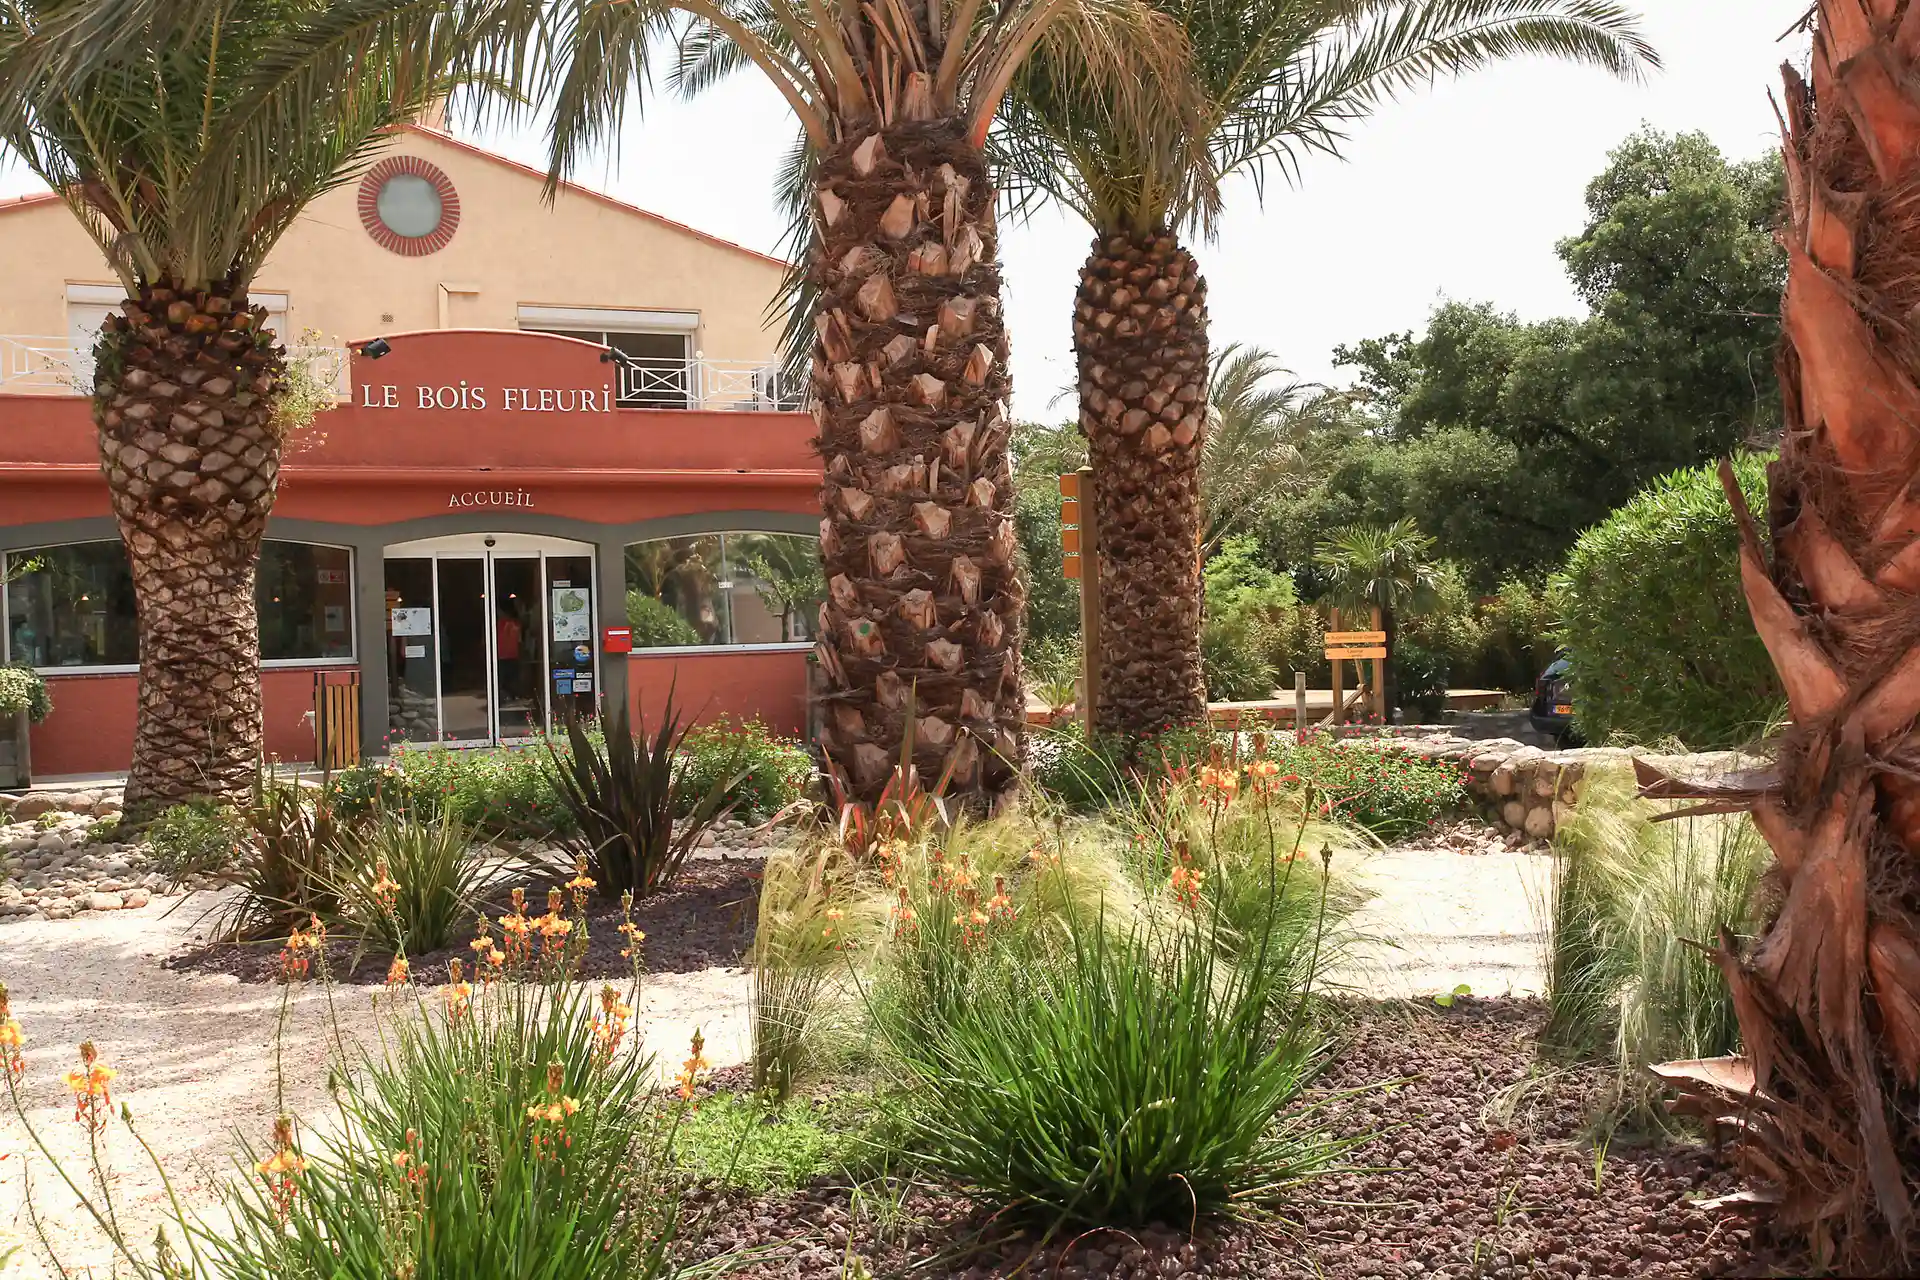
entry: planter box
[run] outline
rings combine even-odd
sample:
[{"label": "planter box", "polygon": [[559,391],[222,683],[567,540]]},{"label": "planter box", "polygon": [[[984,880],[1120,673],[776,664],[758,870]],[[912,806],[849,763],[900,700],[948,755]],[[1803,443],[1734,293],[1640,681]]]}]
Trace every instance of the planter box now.
[{"label": "planter box", "polygon": [[0,789],[26,789],[32,782],[29,733],[29,724],[26,714],[23,710],[0,720]]}]

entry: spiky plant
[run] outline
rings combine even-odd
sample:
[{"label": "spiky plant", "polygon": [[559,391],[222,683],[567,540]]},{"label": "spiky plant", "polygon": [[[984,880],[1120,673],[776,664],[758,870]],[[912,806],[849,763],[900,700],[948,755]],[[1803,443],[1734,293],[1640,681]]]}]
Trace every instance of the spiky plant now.
[{"label": "spiky plant", "polygon": [[1338,153],[1346,128],[1398,93],[1507,58],[1532,54],[1583,62],[1629,77],[1656,60],[1628,9],[1610,0],[1150,0],[1186,33],[1202,101],[1198,114],[1154,119],[1088,86],[1069,49],[1045,48],[1017,75],[998,137],[1025,188],[1052,197],[1085,218],[1096,232],[1073,312],[1082,429],[1088,437],[1095,478],[1103,653],[1098,724],[1136,735],[1198,721],[1204,712],[1199,555],[1204,511],[1196,477],[1205,436],[1209,345],[1205,283],[1186,241],[1193,233],[1210,234],[1220,211],[1222,181],[1246,172],[1259,184],[1272,168],[1291,178],[1308,151]]},{"label": "spiky plant", "polygon": [[127,806],[136,817],[194,795],[244,797],[262,751],[254,574],[288,427],[289,372],[284,352],[247,291],[283,234],[317,196],[353,178],[382,144],[382,132],[463,86],[505,87],[502,78],[525,68],[533,22],[522,6],[462,0],[9,0],[0,4],[0,154],[10,153],[63,197],[126,288],[126,301],[103,329],[95,353],[94,418],[113,509],[129,552],[140,630],[141,680]]}]

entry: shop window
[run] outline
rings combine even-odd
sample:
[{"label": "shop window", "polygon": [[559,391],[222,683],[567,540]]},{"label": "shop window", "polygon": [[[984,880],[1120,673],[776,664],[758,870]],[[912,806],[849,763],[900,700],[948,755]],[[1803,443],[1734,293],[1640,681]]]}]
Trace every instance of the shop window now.
[{"label": "shop window", "polygon": [[817,537],[776,533],[734,532],[650,540],[626,548],[627,613],[635,650],[696,646],[757,646],[810,641],[823,591]]},{"label": "shop window", "polygon": [[[122,542],[100,541],[7,553],[0,591],[4,601],[6,659],[48,669],[138,667],[138,631],[130,569]],[[262,549],[256,585],[263,661],[351,660],[354,656],[352,562],[348,549],[283,541],[267,541]]]}]

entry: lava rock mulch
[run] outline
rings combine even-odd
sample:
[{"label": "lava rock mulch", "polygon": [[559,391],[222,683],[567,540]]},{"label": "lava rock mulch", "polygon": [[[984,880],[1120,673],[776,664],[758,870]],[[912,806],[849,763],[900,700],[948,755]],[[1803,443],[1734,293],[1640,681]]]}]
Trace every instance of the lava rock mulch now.
[{"label": "lava rock mulch", "polygon": [[1597,1081],[1591,1074],[1541,1071],[1533,1049],[1545,1012],[1537,1002],[1462,999],[1451,1009],[1412,1005],[1370,1005],[1355,1009],[1337,1060],[1314,1089],[1334,1133],[1372,1136],[1349,1156],[1356,1172],[1327,1178],[1284,1212],[1295,1225],[1247,1222],[1201,1227],[1190,1237],[1185,1223],[1047,1241],[1012,1231],[963,1199],[918,1189],[878,1220],[848,1189],[822,1185],[805,1191],[695,1205],[697,1257],[747,1250],[753,1260],[735,1274],[753,1280],[840,1278],[850,1253],[861,1257],[873,1275],[969,1280],[1018,1275],[1044,1280],[1159,1280],[1180,1276],[1334,1280],[1436,1276],[1514,1280],[1524,1277],[1647,1277],[1656,1280],[1801,1274],[1786,1258],[1755,1250],[1752,1230],[1735,1220],[1695,1208],[1695,1201],[1736,1189],[1711,1150],[1694,1144],[1630,1148],[1616,1141],[1599,1164],[1583,1137]]},{"label": "lava rock mulch", "polygon": [[[634,903],[633,920],[645,935],[642,952],[645,973],[682,973],[739,965],[752,942],[757,915],[762,861],[757,858],[702,858],[691,861],[671,887]],[[199,941],[165,959],[168,968],[197,972],[229,974],[245,982],[268,983],[280,981],[279,942],[234,945]],[[585,979],[620,979],[631,973],[631,962],[620,954],[627,944],[618,929],[622,921],[619,903],[595,897],[589,900],[587,916],[589,943],[579,973]],[[337,937],[328,944],[328,960],[337,981],[366,985],[383,983],[391,957],[383,953],[363,955],[355,964],[353,941]],[[409,958],[413,980],[424,985],[445,982],[449,959],[472,960],[470,929],[445,948]],[[506,881],[489,892],[483,904],[487,916],[496,919],[510,912],[510,891],[517,884],[526,890],[529,915],[544,911],[549,881]]]}]

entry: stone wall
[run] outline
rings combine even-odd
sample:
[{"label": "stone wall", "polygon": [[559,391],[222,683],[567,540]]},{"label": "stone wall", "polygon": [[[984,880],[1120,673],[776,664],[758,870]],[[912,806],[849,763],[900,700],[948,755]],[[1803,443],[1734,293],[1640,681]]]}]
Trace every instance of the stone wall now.
[{"label": "stone wall", "polygon": [[1458,737],[1442,727],[1410,726],[1397,728],[1387,737],[1411,755],[1463,763],[1470,769],[1469,789],[1485,818],[1499,829],[1520,833],[1532,840],[1549,840],[1579,798],[1586,777],[1594,770],[1627,766],[1638,756],[1673,776],[1710,777],[1755,762],[1728,752],[1671,756],[1637,748],[1581,748],[1550,751],[1509,738],[1471,740]]}]

